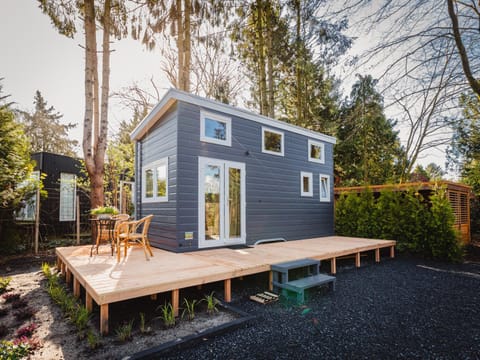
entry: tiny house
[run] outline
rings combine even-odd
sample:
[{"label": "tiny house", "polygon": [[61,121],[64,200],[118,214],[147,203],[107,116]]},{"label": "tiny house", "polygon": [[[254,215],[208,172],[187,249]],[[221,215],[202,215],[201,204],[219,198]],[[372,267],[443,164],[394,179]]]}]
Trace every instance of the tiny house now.
[{"label": "tiny house", "polygon": [[150,241],[153,246],[179,252],[197,250],[203,248],[253,244],[260,240],[279,238],[291,240],[333,235],[334,231],[333,198],[333,137],[282,122],[222,103],[176,90],[170,89],[163,98],[132,132],[131,137],[135,142],[136,212],[138,218],[151,214],[155,214],[149,232]]}]

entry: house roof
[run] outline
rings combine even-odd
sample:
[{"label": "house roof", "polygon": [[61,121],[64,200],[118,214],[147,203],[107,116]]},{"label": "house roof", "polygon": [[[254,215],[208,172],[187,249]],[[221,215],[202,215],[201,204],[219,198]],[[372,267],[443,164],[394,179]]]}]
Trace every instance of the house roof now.
[{"label": "house roof", "polygon": [[138,125],[131,133],[131,139],[137,141],[144,137],[168,109],[178,101],[180,101],[196,105],[203,108],[216,111],[257,122],[265,125],[288,131],[306,136],[310,138],[334,144],[336,143],[336,138],[284,122],[261,115],[255,113],[213,100],[208,99],[175,89],[169,89],[162,99]]}]

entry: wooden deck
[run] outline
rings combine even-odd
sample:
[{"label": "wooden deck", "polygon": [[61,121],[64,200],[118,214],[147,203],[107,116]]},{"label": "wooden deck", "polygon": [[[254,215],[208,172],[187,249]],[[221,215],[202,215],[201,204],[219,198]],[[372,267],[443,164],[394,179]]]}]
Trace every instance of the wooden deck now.
[{"label": "wooden deck", "polygon": [[354,254],[356,266],[360,268],[360,253],[374,250],[376,263],[380,261],[380,248],[390,248],[390,257],[394,257],[395,241],[354,238],[332,236],[327,237],[259,245],[253,248],[237,249],[222,248],[185,253],[174,253],[154,248],[154,257],[146,261],[142,249],[130,248],[127,256],[117,263],[116,256],[111,256],[110,246],[100,246],[99,253],[90,257],[90,246],[64,247],[56,249],[58,265],[61,271],[65,275],[67,283],[73,282],[73,291],[76,296],[80,296],[80,285],[86,289],[86,307],[91,310],[94,300],[100,307],[100,331],[104,334],[108,333],[108,304],[115,302],[145,296],[155,296],[159,293],[172,291],[172,304],[178,316],[179,289],[224,280],[224,301],[231,302],[231,279],[248,275],[269,271],[272,264],[307,258],[330,261],[332,274],[336,274],[336,258]]}]

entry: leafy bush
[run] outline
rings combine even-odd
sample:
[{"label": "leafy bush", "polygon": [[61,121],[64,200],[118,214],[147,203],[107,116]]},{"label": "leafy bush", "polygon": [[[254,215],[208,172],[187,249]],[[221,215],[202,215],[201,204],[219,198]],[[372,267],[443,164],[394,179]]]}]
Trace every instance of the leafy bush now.
[{"label": "leafy bush", "polygon": [[17,344],[13,342],[9,341],[2,340],[0,343],[0,359],[9,360],[19,360],[24,358],[29,355],[30,349],[28,343],[20,342],[22,343]]},{"label": "leafy bush", "polygon": [[335,211],[335,230],[338,235],[364,237],[396,240],[398,251],[410,251],[427,257],[451,261],[460,261],[463,256],[463,249],[458,236],[453,227],[454,221],[454,214],[444,189],[439,188],[434,190],[427,202],[420,193],[414,190],[400,192],[389,189],[382,191],[376,200],[371,191],[367,189],[360,194],[352,193],[342,194],[336,202]]}]

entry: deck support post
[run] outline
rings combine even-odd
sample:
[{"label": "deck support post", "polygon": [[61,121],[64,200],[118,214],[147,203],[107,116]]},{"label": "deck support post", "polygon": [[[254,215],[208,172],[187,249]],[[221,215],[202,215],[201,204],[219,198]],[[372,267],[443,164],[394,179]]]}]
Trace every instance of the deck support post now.
[{"label": "deck support post", "polygon": [[227,303],[231,302],[231,279],[225,279],[224,282],[224,299]]},{"label": "deck support post", "polygon": [[101,305],[100,306],[100,331],[102,335],[107,335],[109,330],[108,327],[109,307],[108,304],[103,304]]},{"label": "deck support post", "polygon": [[73,280],[73,293],[76,298],[79,298],[80,296],[80,283],[76,277],[74,277]]},{"label": "deck support post", "polygon": [[375,262],[378,262],[376,263],[380,262],[380,248],[376,248],[375,251]]},{"label": "deck support post", "polygon": [[390,257],[393,258],[395,257],[395,247],[393,244],[390,248]]},{"label": "deck support post", "polygon": [[93,310],[93,304],[91,295],[86,291],[85,305],[87,310],[90,312]]},{"label": "deck support post", "polygon": [[61,257],[57,256],[57,263],[56,261],[57,267],[57,271],[60,271],[61,269],[61,263],[62,263],[60,258]]},{"label": "deck support post", "polygon": [[157,294],[152,294],[151,296],[150,294],[150,298],[152,301],[156,301],[157,299]]},{"label": "deck support post", "polygon": [[360,266],[360,252],[357,252],[355,255],[355,265],[358,269]]},{"label": "deck support post", "polygon": [[65,276],[65,271],[66,267],[64,262],[61,262],[60,267],[60,272],[62,276]]},{"label": "deck support post", "polygon": [[271,270],[269,273],[269,291],[273,291],[273,273]]},{"label": "deck support post", "polygon": [[172,304],[175,318],[179,316],[179,289],[175,289],[173,290],[172,291]]},{"label": "deck support post", "polygon": [[336,274],[336,259],[334,256],[331,260],[331,272],[332,274]]},{"label": "deck support post", "polygon": [[71,283],[72,278],[72,274],[70,270],[67,267],[66,270],[66,281],[67,285],[70,285]]}]

